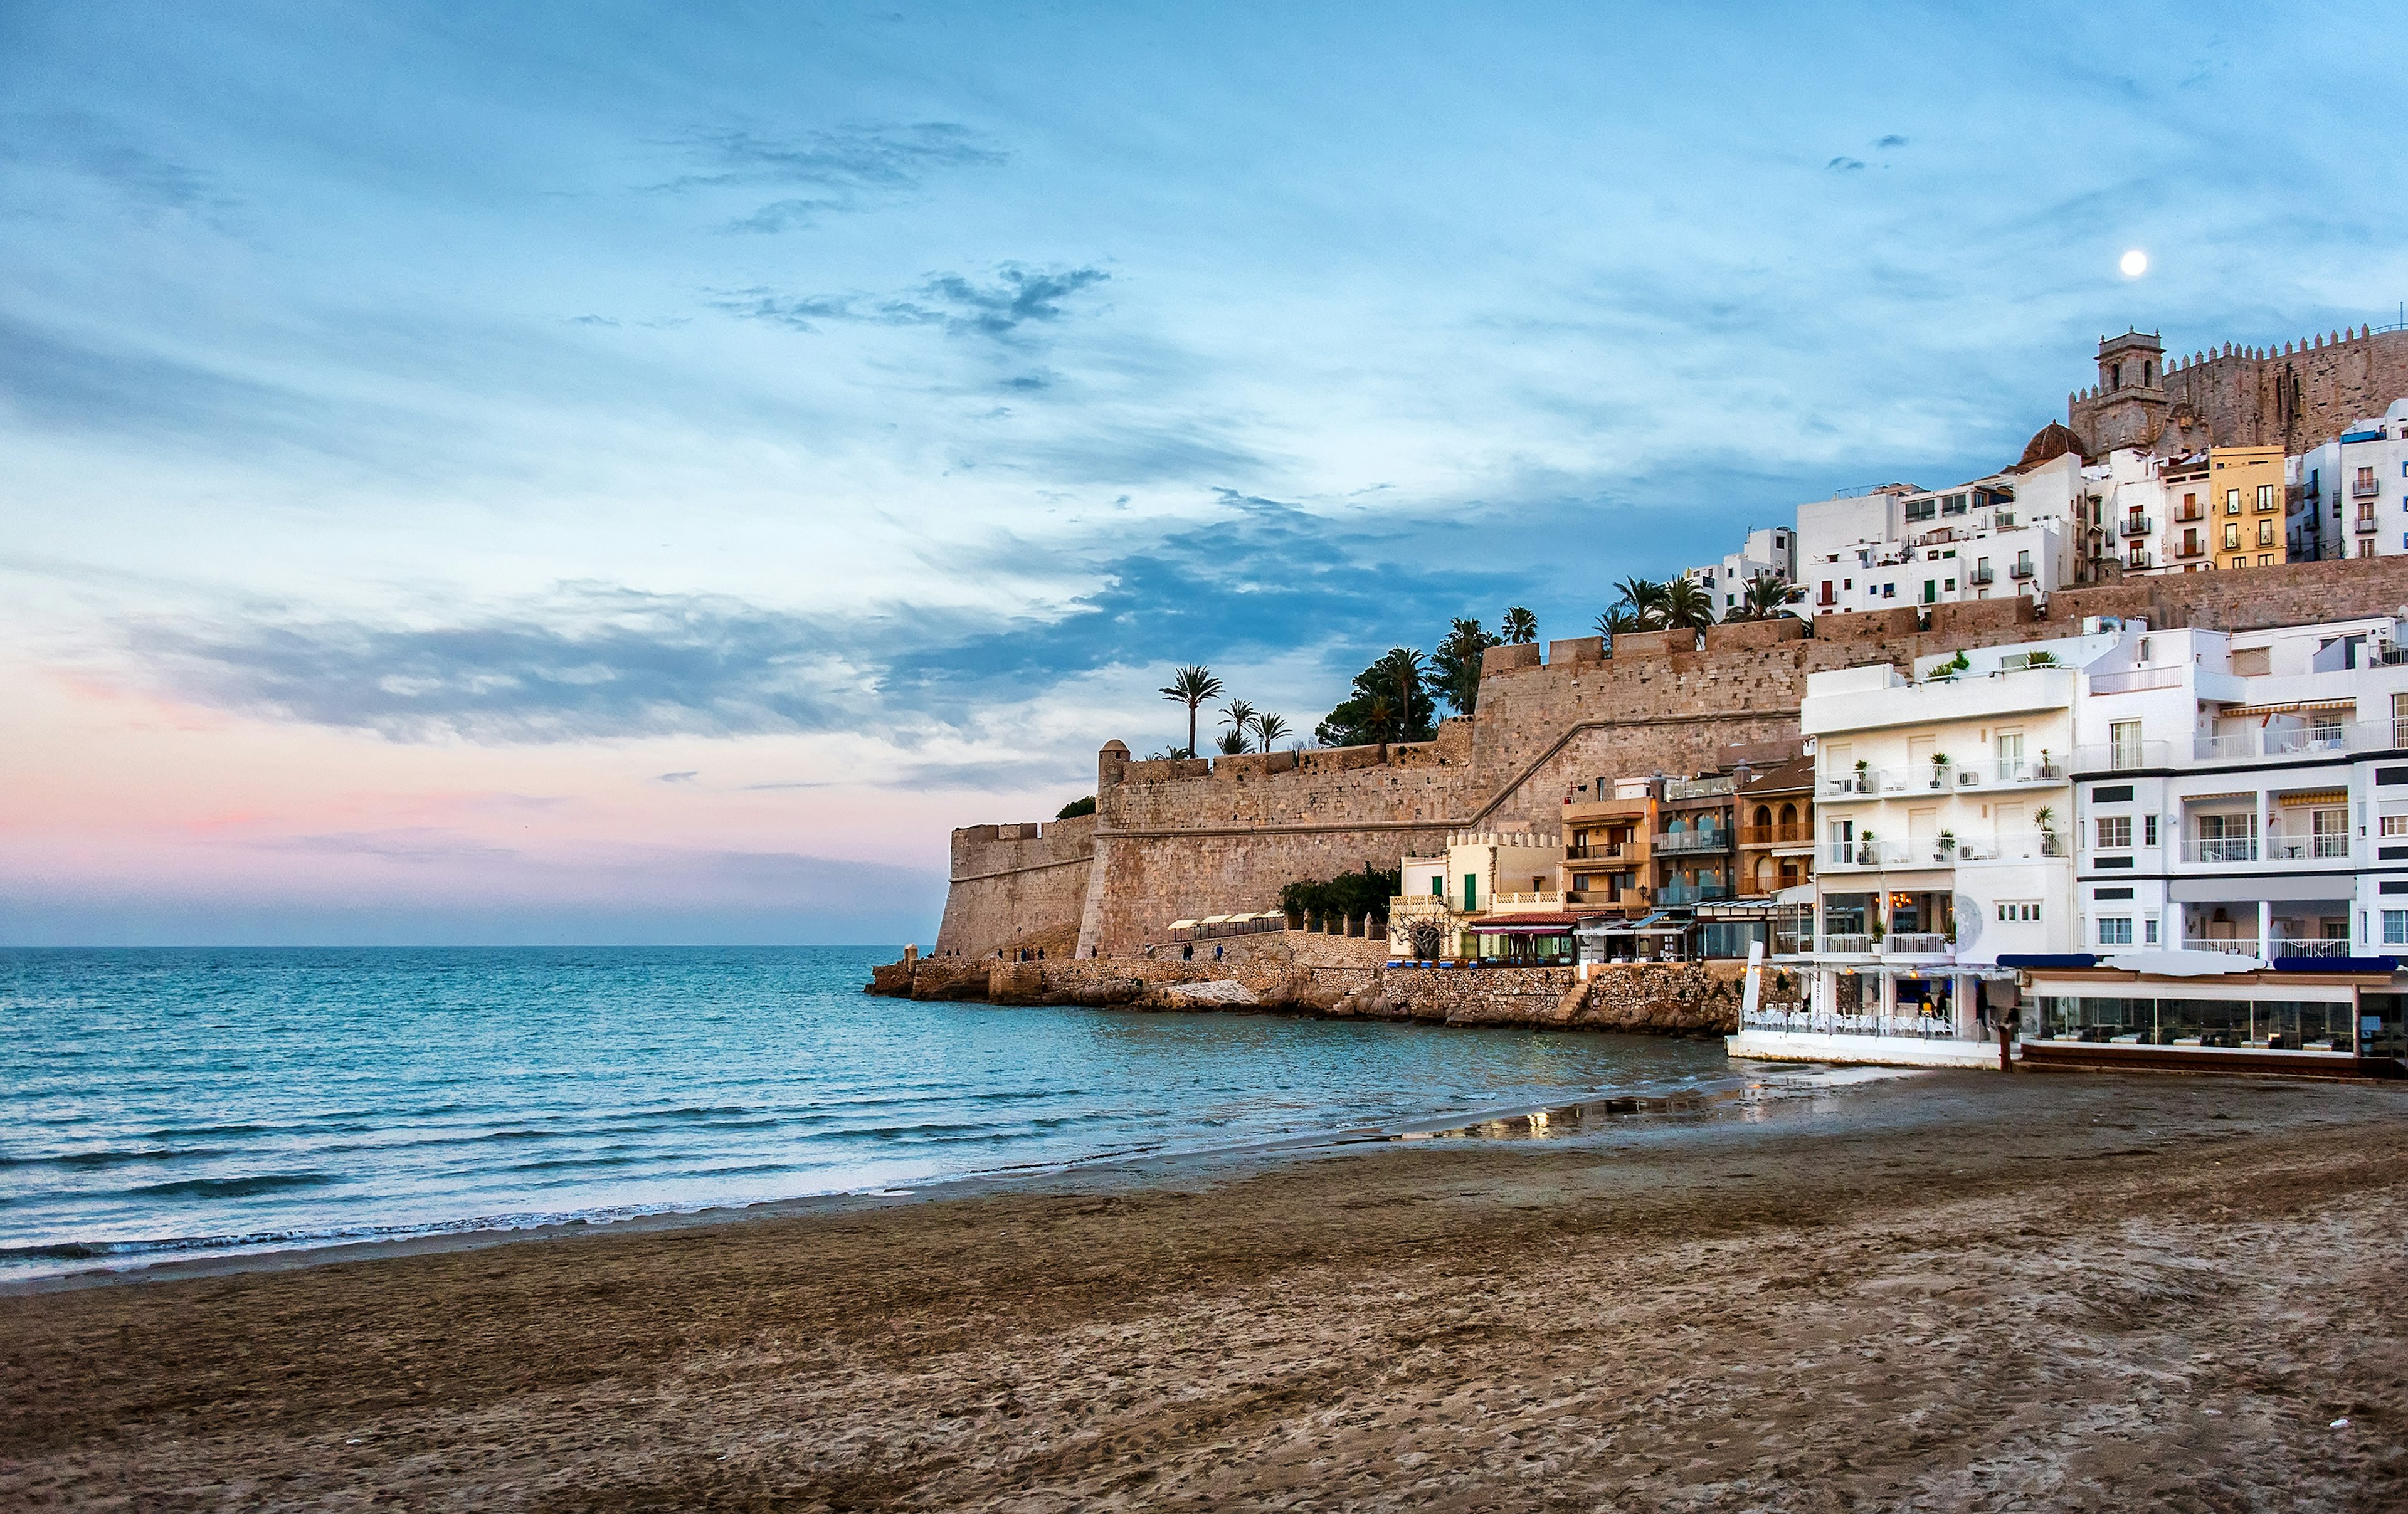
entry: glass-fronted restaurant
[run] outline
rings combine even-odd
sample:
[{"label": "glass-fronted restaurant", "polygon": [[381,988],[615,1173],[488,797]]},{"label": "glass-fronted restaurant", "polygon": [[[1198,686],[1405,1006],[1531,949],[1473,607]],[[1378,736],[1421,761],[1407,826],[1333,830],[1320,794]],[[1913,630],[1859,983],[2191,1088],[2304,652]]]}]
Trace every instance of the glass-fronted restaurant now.
[{"label": "glass-fronted restaurant", "polygon": [[2288,966],[2183,976],[2154,975],[2092,965],[2035,969],[2021,1000],[2023,1059],[2036,1064],[2128,1065],[2387,1077],[2408,1072],[2408,1034],[2401,1020],[2408,991],[2389,958],[2311,959],[2317,971],[2293,970]]}]

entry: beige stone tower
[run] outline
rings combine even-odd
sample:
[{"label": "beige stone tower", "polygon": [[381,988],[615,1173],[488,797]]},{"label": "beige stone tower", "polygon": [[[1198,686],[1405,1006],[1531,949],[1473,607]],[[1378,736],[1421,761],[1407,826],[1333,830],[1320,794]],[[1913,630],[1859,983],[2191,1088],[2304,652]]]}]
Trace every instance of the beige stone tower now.
[{"label": "beige stone tower", "polygon": [[2102,457],[2116,448],[2152,448],[2164,430],[2168,406],[2164,378],[2162,344],[2157,335],[2134,331],[2100,340],[2097,356],[2099,383],[2088,395],[2079,396],[2071,407],[2075,413],[2074,431],[2083,437],[2088,456]]}]

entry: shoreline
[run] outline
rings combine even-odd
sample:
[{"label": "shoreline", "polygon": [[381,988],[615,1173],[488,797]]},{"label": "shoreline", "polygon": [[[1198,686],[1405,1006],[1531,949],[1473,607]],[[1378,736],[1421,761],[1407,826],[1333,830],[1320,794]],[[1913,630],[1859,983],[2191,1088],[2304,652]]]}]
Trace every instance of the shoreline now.
[{"label": "shoreline", "polygon": [[2009,1507],[2380,1508],[2408,1500],[2408,1326],[2380,1306],[2408,1280],[2408,1090],[2156,1078],[2016,1078],[1940,1071],[1644,1118],[1497,1138],[1380,1140],[1134,1183],[1090,1172],[953,1199],[485,1249],[0,1299],[0,1503],[12,1507],[425,1507],[606,1511],[734,1506],[802,1509],[1295,1508]]},{"label": "shoreline", "polygon": [[[366,1262],[616,1235],[648,1235],[820,1215],[853,1213],[1013,1192],[1045,1193],[1048,1183],[1082,1185],[1092,1178],[1139,1187],[1228,1174],[1375,1144],[1412,1142],[1488,1126],[1526,1125],[1534,1116],[1567,1128],[1584,1109],[1595,1120],[1672,1112],[1671,1105],[1691,1093],[1601,1089],[1578,1099],[1516,1103],[1361,1127],[1339,1128],[1179,1150],[1108,1152],[1075,1159],[976,1170],[936,1178],[908,1189],[861,1189],[798,1194],[746,1204],[645,1211],[598,1222],[581,1218],[515,1226],[481,1225],[470,1219],[457,1227],[319,1242],[201,1245],[148,1258],[0,1281],[0,1299]],[[1730,1099],[1749,1081],[1798,1089],[1862,1079],[1865,1073],[1898,1070],[1784,1067],[1760,1073],[1733,1063],[1709,1080],[1713,1099]]]}]

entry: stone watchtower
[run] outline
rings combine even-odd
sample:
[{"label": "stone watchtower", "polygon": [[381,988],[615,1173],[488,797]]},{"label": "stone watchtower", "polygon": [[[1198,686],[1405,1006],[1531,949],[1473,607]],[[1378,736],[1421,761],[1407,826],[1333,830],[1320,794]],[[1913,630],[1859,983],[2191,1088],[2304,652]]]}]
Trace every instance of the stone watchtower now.
[{"label": "stone watchtower", "polygon": [[2083,441],[2088,456],[2102,457],[2116,448],[2151,448],[2164,431],[2168,408],[2161,342],[2157,335],[2129,330],[2121,336],[2101,338],[2097,355],[2099,382],[2095,390],[2074,396],[2069,407],[2071,429]]}]

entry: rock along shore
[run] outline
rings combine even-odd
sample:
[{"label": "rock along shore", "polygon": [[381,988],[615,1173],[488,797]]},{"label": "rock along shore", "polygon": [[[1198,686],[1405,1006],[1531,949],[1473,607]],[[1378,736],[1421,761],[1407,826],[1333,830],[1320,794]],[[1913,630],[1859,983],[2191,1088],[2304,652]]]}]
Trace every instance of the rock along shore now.
[{"label": "rock along shore", "polygon": [[[1723,1035],[1736,1031],[1745,964],[1734,962],[1612,964],[1578,983],[1570,967],[1387,967],[1384,942],[1293,932],[1225,940],[1220,962],[1143,957],[1026,962],[927,957],[877,966],[867,993],[918,999],[1170,1010],[1232,1010],[1460,1025],[1572,1028],[1671,1035]],[[1768,972],[1767,994],[1781,997],[1786,974]]]}]

